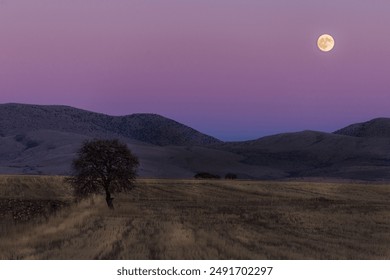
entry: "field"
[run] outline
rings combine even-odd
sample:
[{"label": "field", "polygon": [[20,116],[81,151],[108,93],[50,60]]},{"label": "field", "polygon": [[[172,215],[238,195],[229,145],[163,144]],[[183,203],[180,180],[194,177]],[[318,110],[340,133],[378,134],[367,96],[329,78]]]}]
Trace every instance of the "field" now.
[{"label": "field", "polygon": [[103,198],[98,196],[76,203],[73,199],[71,189],[60,177],[28,176],[0,176],[0,259],[390,259],[390,185],[384,184],[301,182],[288,182],[205,180],[138,180],[136,188],[127,194],[116,195],[114,201],[116,209],[110,212]]}]

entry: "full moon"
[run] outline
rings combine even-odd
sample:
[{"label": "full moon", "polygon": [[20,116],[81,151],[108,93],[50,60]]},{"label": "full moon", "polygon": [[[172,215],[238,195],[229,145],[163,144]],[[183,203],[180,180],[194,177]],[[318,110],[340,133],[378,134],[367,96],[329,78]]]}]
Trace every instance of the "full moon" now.
[{"label": "full moon", "polygon": [[322,34],[318,39],[317,44],[319,49],[324,52],[328,52],[332,50],[334,47],[335,43],[334,38],[330,35],[326,34]]}]

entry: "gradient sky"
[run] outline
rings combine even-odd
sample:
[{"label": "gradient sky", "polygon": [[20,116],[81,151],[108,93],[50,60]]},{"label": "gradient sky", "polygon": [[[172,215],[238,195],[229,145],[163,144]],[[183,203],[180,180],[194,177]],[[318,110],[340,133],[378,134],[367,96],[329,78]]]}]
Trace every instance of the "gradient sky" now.
[{"label": "gradient sky", "polygon": [[[277,133],[310,129],[330,132],[349,124],[381,116],[390,117],[390,0],[186,0],[0,0],[0,103],[62,104],[114,115],[137,113],[157,113],[176,120],[203,132],[225,140],[244,140]],[[316,46],[317,37],[324,33],[332,34],[336,42],[334,50],[329,53],[320,52]]]}]

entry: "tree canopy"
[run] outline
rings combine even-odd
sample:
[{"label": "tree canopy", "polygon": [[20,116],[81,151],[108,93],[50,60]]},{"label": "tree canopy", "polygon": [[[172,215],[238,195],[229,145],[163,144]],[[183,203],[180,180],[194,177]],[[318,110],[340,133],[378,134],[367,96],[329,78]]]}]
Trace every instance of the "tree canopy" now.
[{"label": "tree canopy", "polygon": [[127,191],[133,188],[139,164],[138,158],[130,151],[126,144],[120,142],[119,140],[89,140],[84,143],[78,152],[77,157],[72,164],[74,175],[68,179],[74,187],[74,192],[77,198],[82,198],[92,194],[105,193],[107,205],[110,209],[114,209],[113,202],[112,193],[117,192]]}]

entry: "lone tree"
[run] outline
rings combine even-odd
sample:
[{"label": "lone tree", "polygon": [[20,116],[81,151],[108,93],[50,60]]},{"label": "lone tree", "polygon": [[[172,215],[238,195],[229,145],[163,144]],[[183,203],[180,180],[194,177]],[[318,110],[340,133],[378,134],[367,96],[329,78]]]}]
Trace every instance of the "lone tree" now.
[{"label": "lone tree", "polygon": [[78,153],[78,157],[74,160],[72,166],[75,175],[67,180],[74,186],[74,193],[77,198],[81,198],[86,197],[91,194],[105,193],[107,205],[110,209],[114,209],[112,193],[130,190],[133,188],[136,175],[137,168],[139,164],[138,158],[130,151],[126,145],[118,140],[93,140],[84,142]]}]

